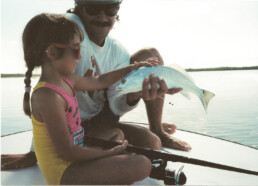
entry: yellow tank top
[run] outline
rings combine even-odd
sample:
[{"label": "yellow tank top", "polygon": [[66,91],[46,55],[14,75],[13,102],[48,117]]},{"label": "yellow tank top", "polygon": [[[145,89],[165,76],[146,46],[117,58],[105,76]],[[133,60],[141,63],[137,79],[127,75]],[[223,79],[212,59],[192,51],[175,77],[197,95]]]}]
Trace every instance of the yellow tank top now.
[{"label": "yellow tank top", "polygon": [[32,115],[33,133],[33,138],[34,148],[38,162],[38,163],[43,174],[46,180],[49,185],[56,185],[60,184],[60,181],[63,174],[67,167],[68,167],[74,162],[64,160],[60,158],[56,152],[54,147],[48,135],[46,127],[44,123],[37,121]]}]

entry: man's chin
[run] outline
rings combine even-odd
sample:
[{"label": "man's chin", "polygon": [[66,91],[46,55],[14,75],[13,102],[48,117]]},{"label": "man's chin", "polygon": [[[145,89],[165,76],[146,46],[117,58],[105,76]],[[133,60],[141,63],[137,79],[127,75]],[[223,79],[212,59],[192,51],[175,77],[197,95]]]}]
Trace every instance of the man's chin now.
[{"label": "man's chin", "polygon": [[103,37],[103,36],[106,37],[109,33],[111,29],[112,28],[108,27],[95,26],[95,29],[94,30],[96,35],[99,35]]},{"label": "man's chin", "polygon": [[94,25],[93,27],[98,30],[111,30],[112,27],[108,26]]}]

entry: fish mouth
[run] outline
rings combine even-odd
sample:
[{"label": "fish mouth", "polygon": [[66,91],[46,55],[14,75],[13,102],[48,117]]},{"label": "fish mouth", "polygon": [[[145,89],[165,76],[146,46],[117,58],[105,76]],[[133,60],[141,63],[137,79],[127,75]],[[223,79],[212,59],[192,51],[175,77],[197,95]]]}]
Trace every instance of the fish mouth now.
[{"label": "fish mouth", "polygon": [[116,88],[115,91],[120,92],[122,91],[122,88]]},{"label": "fish mouth", "polygon": [[119,95],[123,95],[124,93],[123,89],[118,87],[115,89],[116,93],[117,91]]}]

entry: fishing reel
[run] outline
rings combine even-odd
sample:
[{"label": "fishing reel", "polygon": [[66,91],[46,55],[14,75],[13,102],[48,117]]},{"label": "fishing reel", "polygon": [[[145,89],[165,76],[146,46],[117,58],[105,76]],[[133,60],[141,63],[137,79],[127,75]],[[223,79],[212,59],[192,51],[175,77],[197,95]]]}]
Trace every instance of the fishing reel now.
[{"label": "fishing reel", "polygon": [[156,160],[152,160],[152,168],[150,176],[152,178],[160,180],[163,180],[165,185],[183,185],[185,184],[187,179],[183,171],[182,172],[183,166],[177,171],[175,170],[170,170],[166,169],[167,163],[167,161],[160,159]]}]

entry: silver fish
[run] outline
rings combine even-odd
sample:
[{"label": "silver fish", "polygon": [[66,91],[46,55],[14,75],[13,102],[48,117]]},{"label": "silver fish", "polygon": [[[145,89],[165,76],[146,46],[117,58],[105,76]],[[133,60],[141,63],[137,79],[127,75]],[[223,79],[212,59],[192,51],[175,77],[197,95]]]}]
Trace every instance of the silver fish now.
[{"label": "silver fish", "polygon": [[[145,77],[148,77],[153,73],[158,77],[161,79],[164,79],[169,89],[174,88],[183,88],[183,89],[180,93],[186,97],[189,98],[189,94],[187,93],[192,93],[196,95],[201,101],[206,112],[207,110],[208,104],[211,99],[215,96],[215,94],[209,91],[202,89],[201,89],[195,85],[192,79],[186,71],[182,68],[178,66],[169,67],[163,66],[153,66],[151,67],[144,67],[134,71],[127,75],[125,78],[121,80],[116,89],[119,93],[120,95],[129,93],[134,92],[138,92],[142,90],[142,84]],[[149,87],[150,89],[150,84]]]}]

